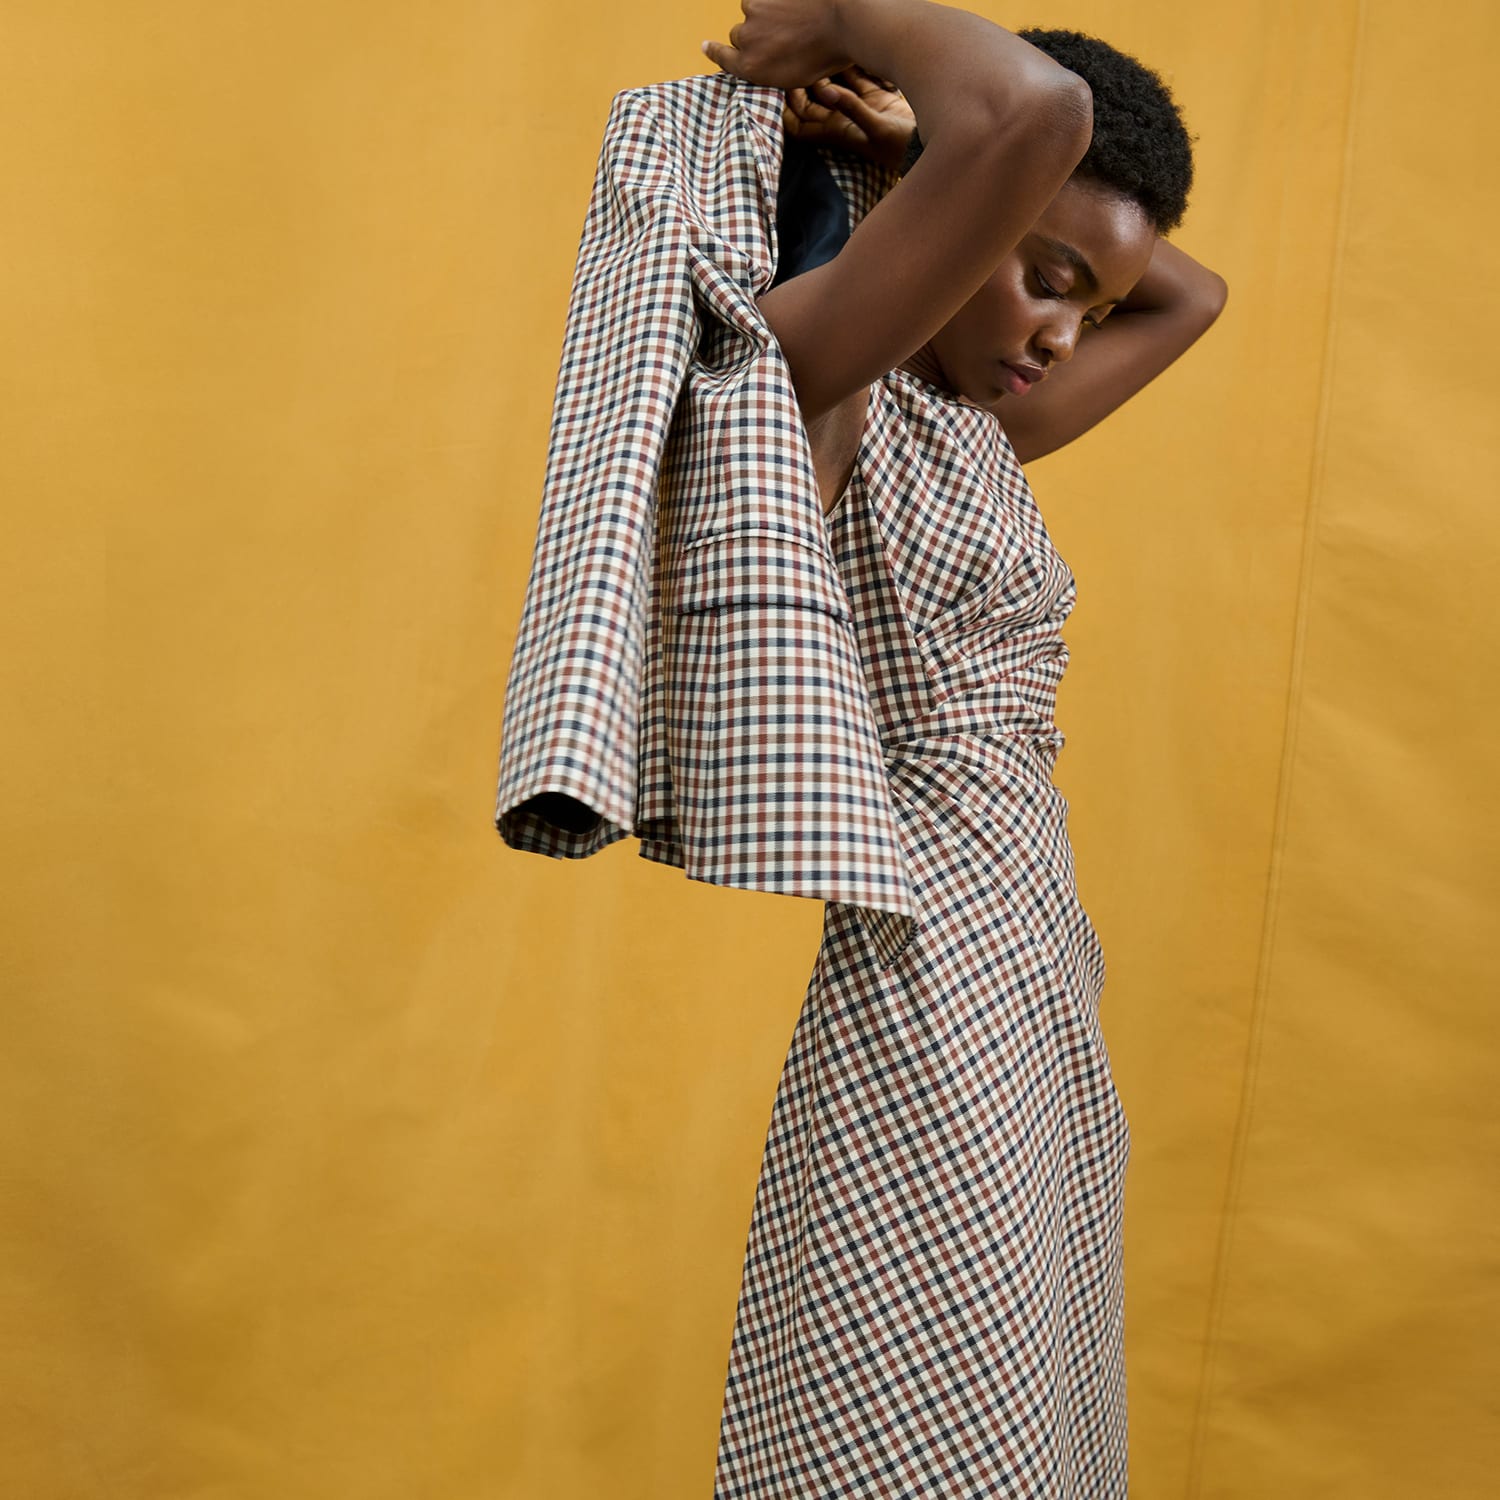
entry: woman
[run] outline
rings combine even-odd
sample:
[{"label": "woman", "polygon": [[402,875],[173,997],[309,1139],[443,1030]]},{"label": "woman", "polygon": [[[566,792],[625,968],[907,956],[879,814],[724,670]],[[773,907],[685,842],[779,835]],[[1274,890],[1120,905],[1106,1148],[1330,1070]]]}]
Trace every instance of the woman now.
[{"label": "woman", "polygon": [[850,599],[922,919],[896,963],[882,968],[859,924],[834,904],[777,1098],[752,1223],[723,1413],[716,1495],[729,1497],[1023,1496],[1049,1500],[1126,1494],[1126,1431],[1122,1344],[1121,1209],[1128,1134],[1097,1021],[1103,957],[1074,885],[1064,803],[1049,774],[1062,738],[1051,720],[1073,580],[1052,546],[1017,464],[1070,442],[1161,372],[1215,320],[1225,284],[1160,238],[1180,218],[1192,170],[1186,133],[1160,80],[1110,48],[1067,32],[1016,35],[970,14],[914,0],[743,0],[744,21],[703,51],[726,72],[788,91],[792,133],[893,156],[910,132],[898,88],[921,127],[921,155],[829,260],[773,285],[758,302],[788,362],[808,434],[834,553]]}]

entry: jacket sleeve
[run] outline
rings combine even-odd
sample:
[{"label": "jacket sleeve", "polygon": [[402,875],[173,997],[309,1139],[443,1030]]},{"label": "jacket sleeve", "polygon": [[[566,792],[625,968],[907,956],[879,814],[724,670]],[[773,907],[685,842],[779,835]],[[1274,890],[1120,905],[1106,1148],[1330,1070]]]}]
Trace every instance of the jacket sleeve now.
[{"label": "jacket sleeve", "polygon": [[629,833],[634,819],[641,684],[653,577],[657,474],[683,376],[696,342],[696,323],[672,157],[661,141],[649,96],[628,90],[615,98],[607,125],[573,281],[552,420],[537,540],[506,693],[495,823],[510,846],[561,857],[584,857]]},{"label": "jacket sleeve", "polygon": [[495,825],[512,847],[579,858],[633,832],[645,856],[679,865],[691,879],[846,903],[857,908],[885,963],[908,941],[916,906],[849,606],[830,545],[790,370],[756,302],[776,266],[774,216],[781,147],[781,95],[723,75],[702,76],[621,94],[611,112],[570,304],[535,555],[507,693]]}]

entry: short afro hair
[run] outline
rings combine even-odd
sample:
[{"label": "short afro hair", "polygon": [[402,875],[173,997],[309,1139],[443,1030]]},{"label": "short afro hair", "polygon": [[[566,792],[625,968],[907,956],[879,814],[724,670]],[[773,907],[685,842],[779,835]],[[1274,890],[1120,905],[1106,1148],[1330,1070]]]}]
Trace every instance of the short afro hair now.
[{"label": "short afro hair", "polygon": [[[1155,72],[1099,39],[1075,31],[1032,28],[1016,34],[1085,81],[1093,95],[1093,132],[1090,145],[1073,174],[1136,201],[1161,235],[1181,224],[1193,178],[1191,141],[1169,88]],[[909,171],[924,147],[915,130],[901,172]]]},{"label": "short afro hair", "polygon": [[1027,29],[1017,35],[1087,82],[1093,95],[1093,134],[1088,150],[1074,172],[1138,202],[1159,232],[1164,234],[1181,224],[1193,178],[1192,144],[1171,91],[1157,73],[1099,39],[1070,30]]}]

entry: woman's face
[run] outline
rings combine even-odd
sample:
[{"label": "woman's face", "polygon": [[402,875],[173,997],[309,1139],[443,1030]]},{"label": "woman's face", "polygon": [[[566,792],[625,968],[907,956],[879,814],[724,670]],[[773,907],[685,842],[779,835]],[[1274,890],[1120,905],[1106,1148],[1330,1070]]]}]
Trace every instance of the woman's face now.
[{"label": "woman's face", "polygon": [[942,385],[977,405],[991,407],[1004,397],[1022,397],[1053,367],[1069,359],[1089,326],[1101,324],[1115,302],[1123,299],[1148,268],[1156,238],[1152,224],[1138,204],[1115,193],[1070,178],[1024,238],[968,303],[928,342],[918,363],[936,362]]}]

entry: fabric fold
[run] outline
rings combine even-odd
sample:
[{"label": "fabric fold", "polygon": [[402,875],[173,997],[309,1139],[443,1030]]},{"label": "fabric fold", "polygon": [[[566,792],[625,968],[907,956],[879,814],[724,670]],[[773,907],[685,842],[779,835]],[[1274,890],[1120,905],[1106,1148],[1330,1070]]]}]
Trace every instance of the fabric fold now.
[{"label": "fabric fold", "polygon": [[[781,94],[717,74],[622,93],[611,108],[570,300],[533,564],[507,688],[494,823],[510,846],[556,857],[586,857],[629,833],[641,838],[641,854],[708,882],[841,902],[869,913],[893,955],[909,933],[916,905],[842,583],[830,552],[814,468],[789,369],[755,299],[770,285],[776,262],[775,204],[782,149]],[[828,155],[827,165],[849,197],[853,221],[880,198],[887,175]],[[553,796],[571,799],[567,826],[557,826]]]}]

